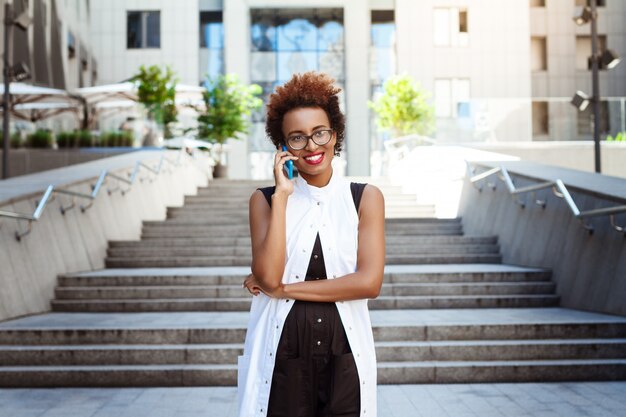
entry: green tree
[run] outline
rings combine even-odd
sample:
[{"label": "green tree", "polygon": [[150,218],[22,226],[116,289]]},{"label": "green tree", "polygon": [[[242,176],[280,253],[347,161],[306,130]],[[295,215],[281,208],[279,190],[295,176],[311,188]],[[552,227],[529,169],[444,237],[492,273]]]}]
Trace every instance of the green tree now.
[{"label": "green tree", "polygon": [[203,96],[205,108],[199,112],[198,121],[198,138],[217,145],[215,148],[217,164],[221,162],[222,146],[229,139],[240,139],[240,136],[248,133],[250,126],[250,116],[252,111],[262,106],[262,101],[259,97],[263,91],[258,84],[247,85],[241,82],[236,74],[227,74],[207,79]]},{"label": "green tree", "polygon": [[407,75],[397,75],[387,80],[383,86],[384,92],[373,101],[369,101],[369,105],[377,115],[377,125],[382,130],[391,130],[394,135],[399,136],[410,134],[419,134],[426,135],[434,131],[434,108],[427,101],[430,95],[416,82]]},{"label": "green tree", "polygon": [[171,68],[167,67],[163,69],[157,65],[146,67],[141,65],[138,72],[130,79],[137,87],[137,94],[139,102],[144,105],[148,113],[148,117],[164,127],[165,131],[165,137],[172,137],[169,128],[170,123],[176,122],[178,113],[175,103],[176,87],[178,80]]}]

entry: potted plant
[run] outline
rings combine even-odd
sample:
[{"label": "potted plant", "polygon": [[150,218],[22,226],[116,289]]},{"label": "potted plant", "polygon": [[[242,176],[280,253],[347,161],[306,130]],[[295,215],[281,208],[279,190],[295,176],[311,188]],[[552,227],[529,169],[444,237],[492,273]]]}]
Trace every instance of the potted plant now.
[{"label": "potted plant", "polygon": [[420,85],[407,75],[398,75],[388,79],[384,84],[384,92],[373,101],[368,103],[377,115],[377,125],[382,130],[390,130],[395,137],[411,134],[417,134],[426,135],[432,132],[434,128],[434,108],[427,101],[429,95]]},{"label": "potted plant", "polygon": [[[177,121],[177,116],[178,112],[175,103],[176,85],[178,81],[175,77],[173,71],[168,67],[163,69],[157,65],[146,67],[142,65],[137,73],[130,79],[137,85],[137,91],[138,101],[143,104],[147,112],[149,120],[155,123],[164,130],[164,136],[168,138],[172,137],[170,129],[170,124]],[[143,145],[155,145],[154,134],[157,132],[152,131],[147,144],[145,140]]]},{"label": "potted plant", "polygon": [[230,139],[241,139],[241,136],[248,133],[250,126],[250,116],[252,111],[262,106],[262,101],[259,97],[263,91],[258,84],[247,85],[241,82],[235,74],[227,74],[212,78],[208,78],[205,84],[206,89],[202,95],[206,107],[202,110],[198,110],[198,139],[204,140],[214,144],[215,160],[214,177],[227,177],[227,167],[223,161],[224,144]]}]

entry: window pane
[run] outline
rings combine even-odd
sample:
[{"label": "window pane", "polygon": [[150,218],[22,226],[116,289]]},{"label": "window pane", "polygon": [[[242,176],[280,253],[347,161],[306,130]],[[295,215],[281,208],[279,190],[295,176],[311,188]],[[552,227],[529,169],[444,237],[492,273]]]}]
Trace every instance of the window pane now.
[{"label": "window pane", "polygon": [[253,24],[251,28],[252,44],[252,50],[264,52],[276,50],[276,29],[273,25],[268,22],[261,22]]},{"label": "window pane", "polygon": [[141,36],[141,12],[127,12],[127,48],[140,48],[142,43]]},{"label": "window pane", "polygon": [[278,27],[278,38],[277,40],[278,50],[283,51],[313,51],[317,50],[317,31],[315,26],[307,19],[296,18],[289,21],[285,24]]},{"label": "window pane", "polygon": [[208,54],[208,62],[207,73],[209,77],[214,78],[220,74],[224,74],[224,70],[223,49],[209,49]]},{"label": "window pane", "polygon": [[465,10],[459,10],[459,21],[458,25],[459,29],[459,33],[467,33],[468,31],[467,11]]},{"label": "window pane", "polygon": [[318,70],[317,56],[317,52],[278,52],[278,62],[277,75],[279,81],[288,81],[294,73],[301,73],[313,70]]},{"label": "window pane", "polygon": [[223,48],[223,34],[222,11],[202,11],[200,14],[200,47],[217,48]]},{"label": "window pane", "polygon": [[344,42],[343,35],[343,25],[339,22],[333,21],[329,21],[320,26],[318,33],[318,43],[317,49],[321,51],[343,51],[343,46]]},{"label": "window pane", "polygon": [[544,136],[549,134],[548,130],[549,126],[548,121],[548,103],[544,101],[539,102],[532,102],[532,122],[533,136]]},{"label": "window pane", "polygon": [[547,70],[547,56],[546,37],[531,37],[531,71],[543,71]]},{"label": "window pane", "polygon": [[151,48],[160,48],[160,11],[154,11],[152,12],[146,12],[147,16],[146,19],[147,31],[146,29],[147,37],[147,43],[146,47]]},{"label": "window pane", "polygon": [[332,77],[339,80],[345,78],[344,69],[344,56],[343,52],[322,52],[319,56],[319,70],[328,74]]},{"label": "window pane", "polygon": [[435,80],[435,108],[437,117],[451,117],[451,89],[449,80]]},{"label": "window pane", "polygon": [[434,31],[433,35],[434,39],[434,44],[437,46],[446,46],[450,44],[450,24],[449,17],[450,15],[448,9],[434,9],[434,18],[433,25]]},{"label": "window pane", "polygon": [[277,54],[274,52],[251,52],[251,79],[258,83],[259,82],[274,82],[276,75],[276,66]]},{"label": "window pane", "polygon": [[454,79],[453,82],[453,95],[452,99],[456,106],[456,117],[469,117],[469,113],[470,109],[469,107],[470,99],[470,81],[467,79]]},{"label": "window pane", "polygon": [[388,23],[372,24],[372,30],[371,28],[372,36],[372,45],[376,47],[387,48],[393,47],[395,43],[395,24],[392,22]]}]

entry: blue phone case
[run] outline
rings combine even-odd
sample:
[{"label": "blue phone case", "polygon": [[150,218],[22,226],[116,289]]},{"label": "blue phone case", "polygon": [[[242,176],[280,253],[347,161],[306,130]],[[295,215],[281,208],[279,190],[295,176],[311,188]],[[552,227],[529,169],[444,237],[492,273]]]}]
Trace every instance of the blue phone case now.
[{"label": "blue phone case", "polygon": [[[286,163],[288,174],[288,178],[291,179],[292,179],[293,175],[293,162],[294,161],[290,160],[286,162]],[[284,145],[282,145],[282,149],[283,151],[287,151],[287,147]]]}]

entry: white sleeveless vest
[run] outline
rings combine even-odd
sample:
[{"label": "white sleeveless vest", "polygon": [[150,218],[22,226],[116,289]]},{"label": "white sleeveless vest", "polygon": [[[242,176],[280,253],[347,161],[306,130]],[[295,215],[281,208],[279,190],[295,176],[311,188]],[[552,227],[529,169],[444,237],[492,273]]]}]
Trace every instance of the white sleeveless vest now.
[{"label": "white sleeveless vest", "polygon": [[[319,231],[328,280],[356,272],[358,237],[358,218],[350,188],[350,182],[344,178],[333,175],[328,185],[321,188],[310,186],[300,177],[294,179],[294,191],[288,198],[286,214],[286,267],[281,281],[286,284],[304,281],[316,235]],[[274,366],[275,355],[286,318],[295,300],[269,298],[261,293],[253,298],[244,348],[244,354],[238,358],[238,391],[239,417],[260,417],[266,415]],[[347,335],[355,361],[360,381],[361,416],[375,416],[377,411],[376,398],[376,358],[371,323],[366,300],[336,301],[337,308]]]}]

